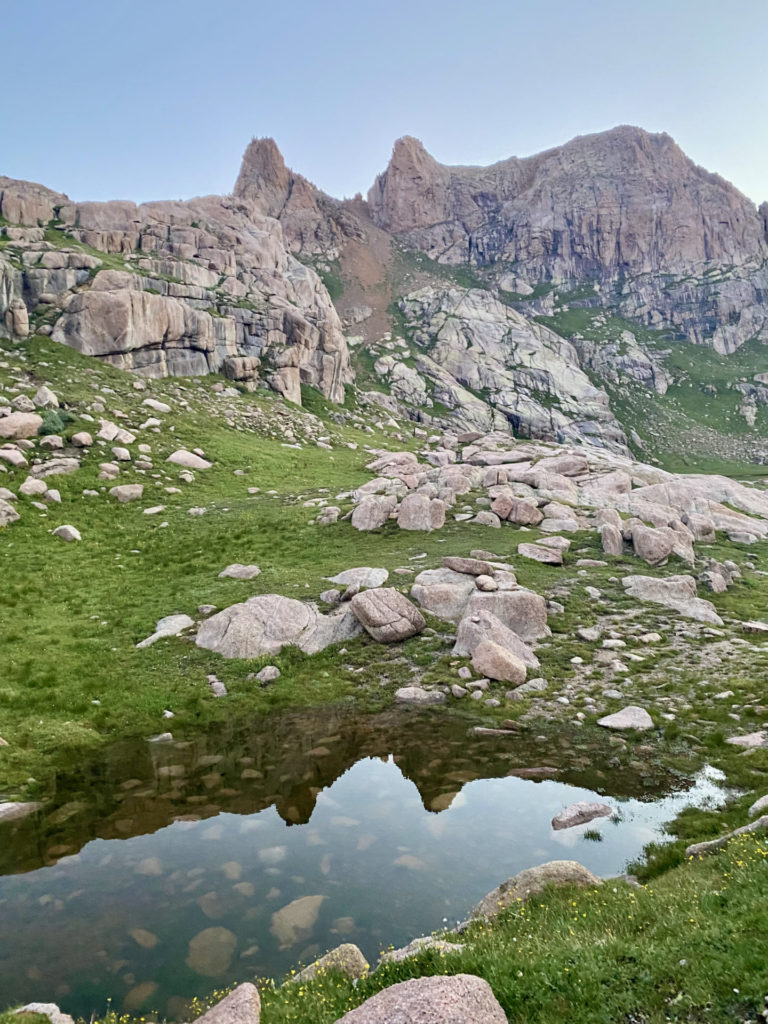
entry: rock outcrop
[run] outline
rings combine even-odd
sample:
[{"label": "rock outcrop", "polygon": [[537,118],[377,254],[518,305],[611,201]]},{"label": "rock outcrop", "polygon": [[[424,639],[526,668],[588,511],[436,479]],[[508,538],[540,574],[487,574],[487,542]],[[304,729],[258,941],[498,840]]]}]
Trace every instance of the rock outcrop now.
[{"label": "rock outcrop", "polygon": [[[509,291],[528,294],[537,283],[590,281],[619,287],[624,310],[650,324],[662,322],[679,328],[692,339],[727,353],[752,336],[768,337],[768,315],[763,304],[768,272],[763,266],[768,250],[764,217],[746,197],[723,179],[693,164],[667,134],[651,134],[635,127],[622,126],[606,132],[579,137],[559,147],[523,159],[511,158],[488,167],[446,167],[432,158],[418,140],[406,137],[396,142],[390,163],[367,194],[373,220],[442,263],[509,266]],[[725,271],[708,282],[705,272],[715,266]]]},{"label": "rock outcrop", "polygon": [[[0,178],[0,215],[14,227],[5,229],[10,242],[0,255],[0,321],[4,318],[9,333],[24,337],[28,330],[20,313],[19,303],[36,327],[44,326],[59,341],[125,369],[149,376],[219,372],[244,383],[266,382],[296,404],[301,404],[300,384],[311,384],[336,403],[344,399],[344,384],[350,380],[349,357],[339,317],[319,276],[292,256],[276,213],[286,167],[280,161],[262,159],[261,194],[255,198],[243,170],[234,196],[136,204],[128,202],[72,203],[67,197],[31,183]],[[43,231],[55,222],[57,228],[46,236]]]}]

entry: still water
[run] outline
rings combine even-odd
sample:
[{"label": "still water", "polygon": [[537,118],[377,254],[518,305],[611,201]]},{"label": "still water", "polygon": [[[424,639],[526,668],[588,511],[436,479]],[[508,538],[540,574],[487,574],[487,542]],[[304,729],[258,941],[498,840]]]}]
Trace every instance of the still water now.
[{"label": "still water", "polygon": [[[103,1012],[110,997],[114,1009],[153,1011],[181,1020],[189,997],[256,976],[278,976],[345,940],[357,943],[370,961],[384,948],[461,920],[485,893],[519,870],[550,859],[575,858],[602,876],[619,873],[684,805],[716,805],[724,796],[707,771],[687,786],[636,760],[629,769],[604,768],[614,752],[470,733],[470,723],[441,714],[391,712],[365,716],[327,708],[319,712],[285,715],[164,743],[123,742],[93,765],[77,764],[58,778],[55,795],[40,815],[0,830],[0,990],[3,1004],[29,1000],[56,1001],[69,1012],[83,1016]],[[617,815],[556,833],[549,822],[565,806],[582,799],[610,802]],[[602,842],[584,837],[589,828],[600,831]]]}]

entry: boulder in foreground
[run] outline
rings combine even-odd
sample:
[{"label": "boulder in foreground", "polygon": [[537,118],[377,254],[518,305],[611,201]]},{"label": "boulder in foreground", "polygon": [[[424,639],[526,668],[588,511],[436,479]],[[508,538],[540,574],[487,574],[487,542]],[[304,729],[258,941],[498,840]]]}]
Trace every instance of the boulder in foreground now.
[{"label": "boulder in foreground", "polygon": [[360,1006],[344,1015],[336,1024],[507,1024],[506,1016],[487,982],[473,975],[460,974],[452,976],[438,976],[417,978],[396,984],[376,994]]},{"label": "boulder in foreground", "polygon": [[196,1024],[260,1024],[260,999],[258,991],[253,983],[243,983],[229,993],[226,997],[197,1019]]},{"label": "boulder in foreground", "polygon": [[493,918],[503,910],[519,901],[523,902],[531,896],[541,892],[547,885],[571,885],[586,886],[602,884],[600,879],[578,862],[571,860],[555,860],[523,871],[509,879],[484,897],[471,912],[470,919]]},{"label": "boulder in foreground", "polygon": [[295,975],[290,981],[295,982],[307,982],[313,980],[318,974],[333,971],[342,973],[351,978],[358,978],[365,975],[369,967],[368,963],[357,945],[350,943],[343,943],[327,953]]}]

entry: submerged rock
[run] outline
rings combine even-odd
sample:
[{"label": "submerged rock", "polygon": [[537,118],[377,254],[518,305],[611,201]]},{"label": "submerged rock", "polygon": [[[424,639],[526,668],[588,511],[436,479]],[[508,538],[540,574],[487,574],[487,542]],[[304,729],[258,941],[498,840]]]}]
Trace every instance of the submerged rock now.
[{"label": "submerged rock", "polygon": [[190,940],[186,964],[193,972],[206,977],[216,977],[225,973],[229,968],[232,961],[237,944],[237,938],[233,932],[223,927],[211,927],[200,932]]},{"label": "submerged rock", "polygon": [[318,918],[321,906],[327,897],[320,895],[299,897],[274,913],[271,920],[271,932],[278,939],[281,949],[287,949],[308,938],[312,934]]}]

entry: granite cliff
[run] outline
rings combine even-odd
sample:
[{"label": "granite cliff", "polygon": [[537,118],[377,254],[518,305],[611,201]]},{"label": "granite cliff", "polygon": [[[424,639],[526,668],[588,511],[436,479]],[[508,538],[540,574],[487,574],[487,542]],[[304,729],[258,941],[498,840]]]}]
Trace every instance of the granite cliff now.
[{"label": "granite cliff", "polygon": [[[665,394],[674,377],[665,365],[670,347],[691,342],[726,355],[749,343],[768,342],[768,202],[758,208],[728,182],[694,164],[669,136],[623,126],[522,159],[513,157],[488,167],[444,167],[413,137],[397,141],[390,162],[364,199],[335,200],[288,167],[272,138],[250,142],[231,195],[144,204],[75,202],[40,185],[0,177],[0,320],[7,334],[21,338],[36,332],[144,376],[223,374],[247,387],[269,386],[298,405],[305,384],[339,405],[353,382],[358,400],[423,422],[557,440],[582,440],[623,451],[633,424],[616,416],[614,391],[629,386],[652,400]],[[757,408],[767,404],[768,390],[741,378],[730,387],[738,389],[738,413],[753,427]]]}]

